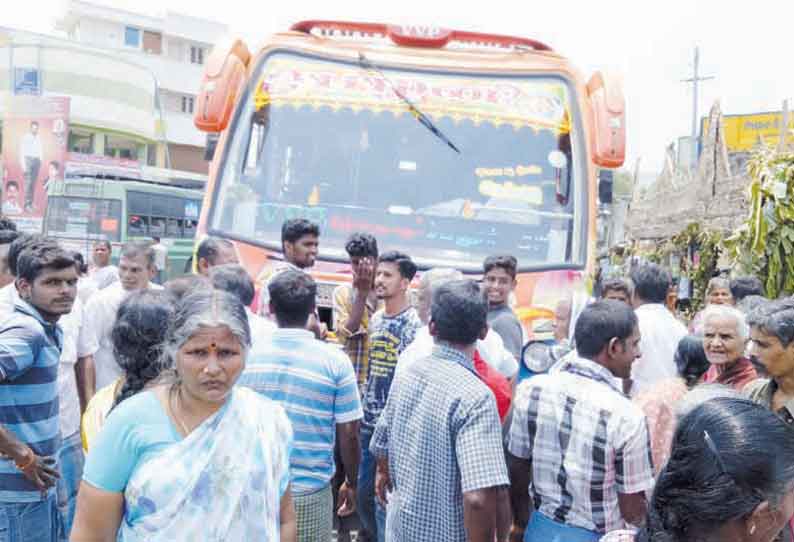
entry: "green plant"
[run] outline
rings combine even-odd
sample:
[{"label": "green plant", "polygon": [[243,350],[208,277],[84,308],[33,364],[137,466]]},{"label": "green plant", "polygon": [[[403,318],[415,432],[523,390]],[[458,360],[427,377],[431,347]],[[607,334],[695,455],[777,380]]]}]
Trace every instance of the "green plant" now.
[{"label": "green plant", "polygon": [[774,148],[762,146],[752,156],[748,164],[748,173],[751,179],[749,188],[750,210],[744,225],[724,242],[735,265],[741,272],[755,274],[764,282],[766,297],[773,298],[794,293],[794,153],[787,151],[780,152]]},{"label": "green plant", "polygon": [[[668,239],[660,241],[651,247],[641,248],[637,245],[633,246],[630,252],[630,256],[638,256],[646,260],[668,267],[672,258],[683,258],[686,263],[680,270],[681,275],[689,278],[692,283],[693,295],[690,310],[693,314],[702,308],[707,285],[717,269],[720,256],[723,250],[724,237],[721,231],[703,229],[700,223],[693,222],[677,234]],[[693,265],[688,259],[690,248],[698,252],[699,256],[697,265]]]},{"label": "green plant", "polygon": [[690,247],[698,252],[699,258],[697,265],[689,265],[680,271],[692,280],[693,293],[691,311],[697,311],[703,306],[706,287],[717,269],[719,258],[723,248],[723,233],[717,230],[706,230],[698,223],[690,223],[687,227],[669,240],[670,252],[680,255],[687,255]]}]

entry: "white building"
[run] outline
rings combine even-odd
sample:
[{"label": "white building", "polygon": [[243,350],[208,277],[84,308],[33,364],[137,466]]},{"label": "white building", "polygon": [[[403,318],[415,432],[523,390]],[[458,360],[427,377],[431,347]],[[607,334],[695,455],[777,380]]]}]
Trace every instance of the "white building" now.
[{"label": "white building", "polygon": [[193,126],[192,114],[205,63],[213,44],[228,32],[227,26],[210,21],[172,13],[157,17],[139,14],[77,0],[69,0],[57,20],[55,29],[67,37],[47,36],[0,28],[0,109],[7,106],[6,95],[19,93],[18,79],[26,72],[41,87],[35,90],[42,96],[69,96],[71,100],[69,151],[135,160],[145,165],[207,174],[208,164],[204,159],[205,135]]}]

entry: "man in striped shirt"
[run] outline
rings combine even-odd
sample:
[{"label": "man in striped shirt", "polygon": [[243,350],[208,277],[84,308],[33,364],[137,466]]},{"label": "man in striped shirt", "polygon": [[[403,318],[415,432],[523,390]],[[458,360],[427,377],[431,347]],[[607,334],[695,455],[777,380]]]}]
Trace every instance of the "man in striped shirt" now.
[{"label": "man in striped shirt", "polygon": [[4,542],[55,542],[60,534],[55,489],[58,474],[55,456],[60,446],[58,388],[58,371],[63,334],[57,322],[61,316],[70,312],[76,296],[78,278],[73,257],[53,242],[44,242],[21,251],[17,267],[18,275],[16,283],[19,294],[12,313],[0,322],[0,435],[0,539]]},{"label": "man in striped shirt", "polygon": [[291,485],[296,513],[298,540],[302,542],[330,542],[332,533],[333,501],[330,483],[334,474],[334,442],[338,433],[346,480],[339,491],[339,515],[350,515],[355,509],[355,497],[359,458],[359,421],[363,416],[355,372],[350,361],[342,351],[317,339],[306,327],[309,316],[314,313],[317,287],[313,279],[302,271],[286,270],[271,279],[268,286],[270,310],[279,326],[269,342],[255,347],[249,356],[246,367],[238,382],[280,403],[286,411],[293,427],[295,440],[291,458]]}]

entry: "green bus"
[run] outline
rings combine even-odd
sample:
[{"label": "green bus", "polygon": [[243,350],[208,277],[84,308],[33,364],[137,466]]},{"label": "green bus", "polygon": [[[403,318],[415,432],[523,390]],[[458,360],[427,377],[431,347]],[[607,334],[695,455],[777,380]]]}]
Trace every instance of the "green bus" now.
[{"label": "green bus", "polygon": [[131,240],[147,240],[157,236],[168,249],[168,263],[166,278],[172,278],[184,274],[191,258],[204,190],[153,181],[82,176],[54,182],[48,186],[48,200],[44,228],[44,234],[58,239],[63,246],[89,256],[94,242],[98,240],[109,240],[113,247],[113,260],[117,262],[120,245]]}]

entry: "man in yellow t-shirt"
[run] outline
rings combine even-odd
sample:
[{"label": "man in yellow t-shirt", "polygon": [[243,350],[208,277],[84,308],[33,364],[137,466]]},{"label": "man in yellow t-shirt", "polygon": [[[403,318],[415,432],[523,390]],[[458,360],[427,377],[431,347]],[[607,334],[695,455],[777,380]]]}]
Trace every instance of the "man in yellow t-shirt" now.
[{"label": "man in yellow t-shirt", "polygon": [[[353,233],[347,242],[345,247],[350,259],[353,279],[351,283],[338,286],[333,293],[333,318],[337,337],[351,361],[356,374],[359,390],[362,398],[368,376],[369,366],[369,321],[380,305],[373,287],[378,255],[377,241],[372,235],[364,233]],[[350,540],[349,531],[353,529],[357,523],[356,518],[339,516],[339,542]],[[359,540],[374,540],[368,534],[359,531]],[[335,481],[335,487],[341,486],[342,478]],[[345,472],[337,467],[337,472]],[[337,463],[340,455],[336,453]]]},{"label": "man in yellow t-shirt", "polygon": [[373,284],[378,256],[377,240],[371,235],[364,233],[353,233],[346,244],[346,249],[351,261],[352,283],[340,285],[335,289],[333,297],[333,308],[334,322],[337,336],[351,360],[357,375],[360,391],[364,388],[368,374],[368,328],[370,316],[378,309],[378,300],[374,292]]}]

